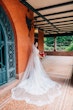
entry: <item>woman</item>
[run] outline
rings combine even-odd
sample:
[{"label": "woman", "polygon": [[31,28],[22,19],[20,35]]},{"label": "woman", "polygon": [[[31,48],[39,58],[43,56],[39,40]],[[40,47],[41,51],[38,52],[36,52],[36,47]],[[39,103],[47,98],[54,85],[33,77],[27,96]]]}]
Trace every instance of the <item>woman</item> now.
[{"label": "woman", "polygon": [[18,100],[24,100],[28,103],[30,104],[34,104],[38,106],[40,106],[44,105],[49,104],[54,101],[55,98],[61,94],[60,87],[61,86],[57,83],[51,80],[45,72],[43,68],[38,55],[39,53],[38,49],[33,45],[32,47],[32,51],[30,57],[25,71],[22,79],[20,83],[16,87],[12,89],[12,98]]}]

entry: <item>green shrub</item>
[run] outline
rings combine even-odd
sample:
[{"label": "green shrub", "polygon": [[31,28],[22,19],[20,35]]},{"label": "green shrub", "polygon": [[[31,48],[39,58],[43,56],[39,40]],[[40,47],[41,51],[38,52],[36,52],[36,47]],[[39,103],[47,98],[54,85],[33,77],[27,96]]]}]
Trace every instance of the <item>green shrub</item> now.
[{"label": "green shrub", "polygon": [[73,43],[71,43],[66,49],[66,51],[73,51]]}]

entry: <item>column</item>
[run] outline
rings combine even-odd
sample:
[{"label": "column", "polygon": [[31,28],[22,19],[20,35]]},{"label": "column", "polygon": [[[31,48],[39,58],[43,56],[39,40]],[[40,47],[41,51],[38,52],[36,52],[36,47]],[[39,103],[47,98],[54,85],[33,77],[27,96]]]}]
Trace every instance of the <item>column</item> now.
[{"label": "column", "polygon": [[56,39],[56,37],[54,37],[54,51],[56,51],[57,44]]},{"label": "column", "polygon": [[38,33],[38,47],[40,52],[43,52],[44,50],[44,32],[41,30],[39,30]]}]

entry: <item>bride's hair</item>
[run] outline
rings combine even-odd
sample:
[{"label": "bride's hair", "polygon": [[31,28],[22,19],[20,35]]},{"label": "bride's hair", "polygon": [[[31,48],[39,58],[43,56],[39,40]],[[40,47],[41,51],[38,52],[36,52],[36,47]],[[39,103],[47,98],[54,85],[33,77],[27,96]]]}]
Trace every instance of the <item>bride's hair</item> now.
[{"label": "bride's hair", "polygon": [[34,39],[34,43],[35,45],[37,41],[38,43],[38,39]]},{"label": "bride's hair", "polygon": [[36,39],[34,40],[34,44],[38,49],[38,39]]}]

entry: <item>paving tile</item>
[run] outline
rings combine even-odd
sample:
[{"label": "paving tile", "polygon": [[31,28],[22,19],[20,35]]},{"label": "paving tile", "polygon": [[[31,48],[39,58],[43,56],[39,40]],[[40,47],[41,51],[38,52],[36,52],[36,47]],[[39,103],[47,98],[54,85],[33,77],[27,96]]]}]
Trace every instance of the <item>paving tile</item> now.
[{"label": "paving tile", "polygon": [[4,104],[4,107],[0,110],[73,110],[72,103],[73,105],[73,87],[70,85],[69,80],[71,73],[72,66],[73,62],[73,57],[64,57],[58,56],[60,57],[51,56],[53,57],[49,56],[47,57],[46,58],[42,60],[42,63],[44,67],[46,70],[47,72],[48,70],[48,76],[50,73],[50,78],[55,81],[60,83],[62,86],[61,90],[62,92],[62,93],[59,97],[55,98],[54,102],[50,104],[40,107],[34,106],[36,105],[28,104],[24,101],[18,101],[11,99],[10,100],[5,106]]}]

